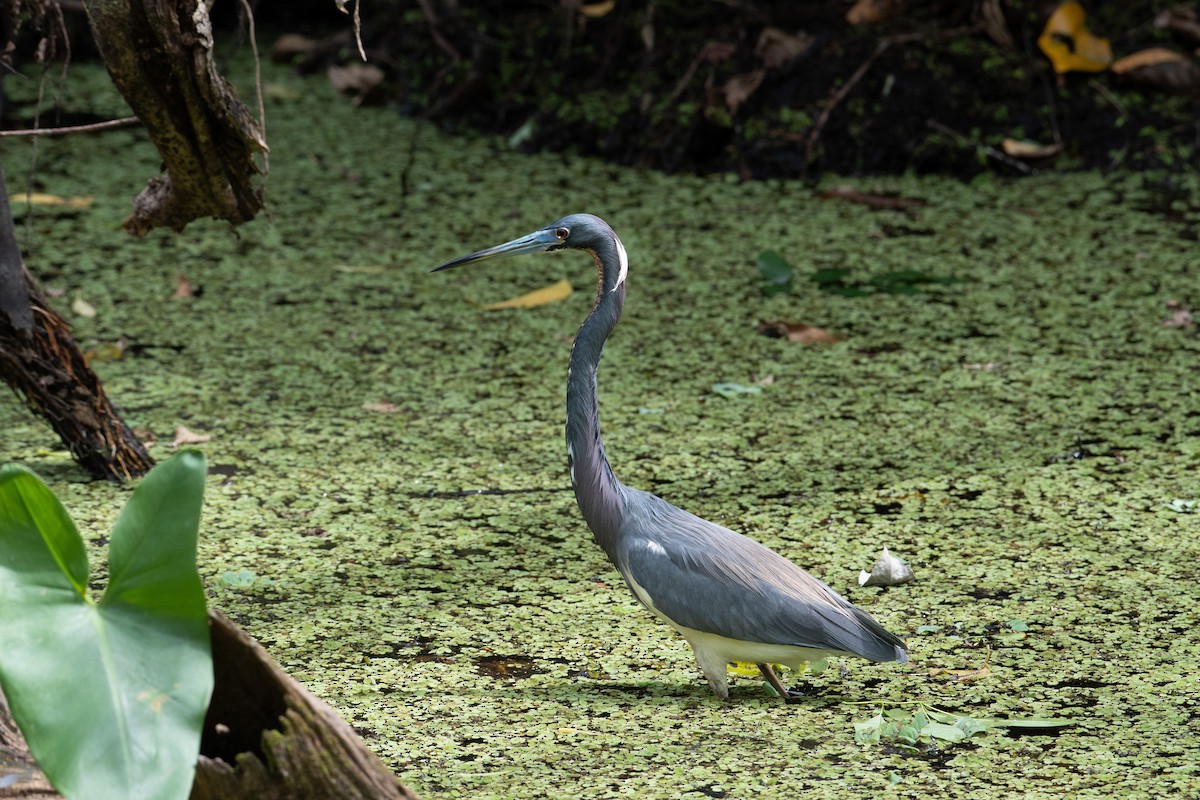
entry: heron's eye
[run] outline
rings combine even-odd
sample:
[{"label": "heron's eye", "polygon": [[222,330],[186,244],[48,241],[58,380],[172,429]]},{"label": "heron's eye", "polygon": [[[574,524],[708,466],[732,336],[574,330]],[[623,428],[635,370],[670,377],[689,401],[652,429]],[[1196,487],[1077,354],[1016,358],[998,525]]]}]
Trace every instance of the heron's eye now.
[{"label": "heron's eye", "polygon": [[568,237],[570,232],[567,228],[558,228],[555,232],[556,237],[561,241],[565,241]]}]

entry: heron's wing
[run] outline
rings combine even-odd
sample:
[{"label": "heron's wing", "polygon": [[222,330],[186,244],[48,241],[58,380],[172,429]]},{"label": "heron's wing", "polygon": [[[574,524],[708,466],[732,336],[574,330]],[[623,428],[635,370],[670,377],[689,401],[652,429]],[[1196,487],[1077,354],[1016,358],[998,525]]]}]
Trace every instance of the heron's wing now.
[{"label": "heron's wing", "polygon": [[645,494],[646,503],[626,504],[619,566],[647,595],[656,610],[679,625],[741,641],[788,645],[853,653],[875,660],[895,660],[901,641],[826,585],[778,554],[748,538],[683,511],[652,495]]}]

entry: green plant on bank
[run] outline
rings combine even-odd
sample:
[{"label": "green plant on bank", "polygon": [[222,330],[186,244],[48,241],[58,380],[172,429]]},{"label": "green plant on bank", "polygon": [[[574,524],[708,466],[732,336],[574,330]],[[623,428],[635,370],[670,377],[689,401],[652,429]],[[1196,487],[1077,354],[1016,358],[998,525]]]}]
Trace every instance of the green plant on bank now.
[{"label": "green plant on bank", "polygon": [[973,736],[997,729],[1021,728],[1051,730],[1075,724],[1074,720],[1063,718],[1038,718],[1016,719],[979,718],[949,712],[918,702],[913,711],[901,709],[882,709],[869,719],[854,723],[855,741],[861,743],[886,743],[903,750],[918,752],[936,741],[951,744],[961,742]]},{"label": "green plant on bank", "polygon": [[153,469],[140,483],[120,514],[110,535],[108,588],[98,602],[88,595],[89,567],[84,542],[66,510],[42,480],[27,468],[9,464],[0,469],[0,685],[36,762],[56,789],[66,797],[102,800],[109,798],[187,798],[192,784],[203,721],[214,681],[204,592],[196,567],[196,546],[206,470],[205,456],[189,448]]},{"label": "green plant on bank", "polygon": [[[923,293],[929,286],[961,283],[961,279],[949,276],[936,276],[914,270],[904,270],[882,273],[863,280],[851,279],[851,270],[843,268],[825,268],[813,272],[809,279],[822,291],[842,296],[853,297],[875,294],[885,294],[906,295]],[[757,266],[761,279],[763,295],[768,296],[793,292],[794,268],[780,254],[767,250],[758,255]]]}]

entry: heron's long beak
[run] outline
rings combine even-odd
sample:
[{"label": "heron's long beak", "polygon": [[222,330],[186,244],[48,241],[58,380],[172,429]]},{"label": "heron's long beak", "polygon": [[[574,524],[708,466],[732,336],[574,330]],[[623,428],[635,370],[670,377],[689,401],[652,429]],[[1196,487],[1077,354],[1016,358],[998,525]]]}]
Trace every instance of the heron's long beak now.
[{"label": "heron's long beak", "polygon": [[553,230],[543,229],[503,244],[488,248],[444,263],[431,271],[439,271],[499,257],[543,251],[560,242]]}]

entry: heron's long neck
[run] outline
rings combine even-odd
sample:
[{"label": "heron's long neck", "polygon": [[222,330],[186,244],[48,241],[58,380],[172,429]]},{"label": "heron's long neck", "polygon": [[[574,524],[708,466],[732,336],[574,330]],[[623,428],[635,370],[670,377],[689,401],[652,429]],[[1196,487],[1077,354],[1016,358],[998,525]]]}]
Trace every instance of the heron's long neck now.
[{"label": "heron's long neck", "polygon": [[597,302],[577,333],[570,358],[567,387],[567,413],[566,436],[569,466],[577,503],[597,542],[615,563],[615,546],[622,508],[621,486],[608,463],[601,437],[597,399],[597,370],[605,341],[618,322],[625,300],[624,269],[624,251],[615,239],[613,253],[596,253],[600,276]]}]

